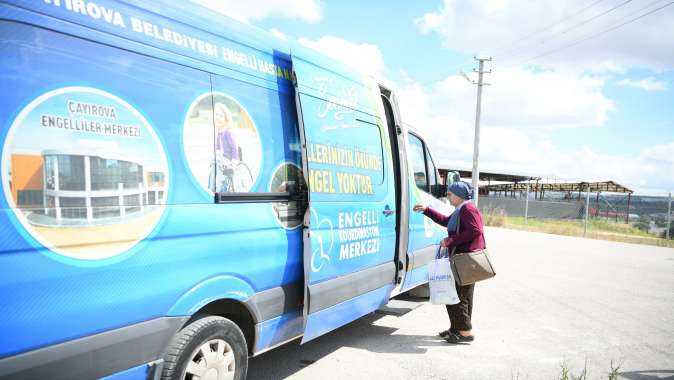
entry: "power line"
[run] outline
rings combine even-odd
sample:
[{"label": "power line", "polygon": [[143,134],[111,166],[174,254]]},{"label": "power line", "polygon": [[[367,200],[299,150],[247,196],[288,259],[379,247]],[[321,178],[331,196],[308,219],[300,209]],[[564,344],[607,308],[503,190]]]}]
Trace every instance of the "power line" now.
[{"label": "power line", "polygon": [[433,81],[412,81],[413,84],[423,87],[432,87],[445,80],[450,76],[453,76],[459,74],[463,74],[462,68],[465,68],[469,63],[473,63],[475,61],[475,57],[471,57],[470,59],[467,59],[457,64],[451,66],[444,72],[451,73],[439,80]]},{"label": "power line", "polygon": [[546,27],[535,31],[519,39],[519,41],[516,41],[508,47],[502,50],[496,52],[495,55],[508,52],[520,50],[529,44],[526,44],[516,47],[520,42],[530,39],[531,37],[538,36],[542,33],[546,32],[551,29],[566,22],[579,15],[601,2],[606,0],[596,0],[596,1],[569,15]]},{"label": "power line", "polygon": [[[619,28],[674,4],[674,1],[663,6],[652,10],[644,14],[638,16],[625,22],[580,39],[556,49],[549,50],[535,56],[519,62],[515,64],[507,65],[504,67],[513,67],[525,63],[556,53],[560,51],[577,45],[591,39],[595,38]],[[623,6],[633,0],[627,0],[605,11],[567,29],[564,33],[580,26],[586,24],[615,10]],[[567,17],[543,29],[547,30],[582,13],[588,9],[604,0],[597,0]],[[666,0],[656,0],[637,10],[626,15],[618,20],[623,20],[652,6]],[[468,64],[473,59],[463,61],[451,67],[447,72],[453,72]],[[441,81],[427,82],[421,82],[415,81],[414,84],[424,87],[431,87]],[[522,40],[529,38],[526,35]]]},{"label": "power line", "polygon": [[[544,28],[530,34],[520,39],[520,42],[530,38],[551,29],[556,26],[562,24],[567,21],[572,19],[605,0],[595,0],[595,1],[571,14]],[[473,59],[471,58],[454,65],[447,70],[449,72],[455,72],[460,69],[464,67],[468,64],[473,62]],[[418,85],[423,86],[430,86],[438,83],[423,83],[417,82]],[[513,50],[509,48],[496,53],[497,54],[504,53]],[[527,43],[515,49],[515,51],[527,46]],[[514,49],[517,42],[515,44],[511,45]],[[633,0],[628,0],[625,2],[629,2]]]},{"label": "power line", "polygon": [[[530,34],[520,39],[520,42],[524,41],[534,36],[551,29],[558,25],[562,24],[567,21],[572,19],[605,0],[596,0],[590,4],[546,27]],[[631,2],[633,0],[626,0],[621,3],[597,15],[591,17],[565,30],[562,34],[567,33],[572,30],[586,24],[611,12]],[[469,59],[451,67],[448,71],[455,71],[463,67],[473,60]],[[516,43],[511,45],[514,49],[510,48],[505,50],[500,51],[504,53],[510,51],[519,51],[531,44],[525,44],[515,48]],[[430,86],[430,83],[416,83],[422,86]],[[515,57],[522,54],[515,54],[510,57]],[[557,36],[554,35],[550,37],[553,39]],[[542,44],[546,42],[544,41],[539,43]],[[495,55],[500,54],[498,51]]]},{"label": "power line", "polygon": [[564,21],[569,20],[574,17],[593,7],[595,5],[606,0],[597,0],[573,14],[543,30],[541,31],[545,31],[550,29],[558,25],[563,23]]},{"label": "power line", "polygon": [[[565,35],[568,33],[604,16],[632,2],[632,0],[626,0],[621,3],[606,10],[589,18],[582,21],[564,30],[557,34],[554,34],[546,39],[544,38],[539,41],[538,45],[543,45],[554,39]],[[514,54],[506,58],[511,58],[524,54]],[[520,51],[523,49],[516,49]],[[524,46],[530,46],[531,44]]]},{"label": "power line", "polygon": [[[596,5],[606,0],[597,0],[575,12],[540,30],[533,32],[519,40],[522,41],[546,31],[569,20],[591,8]],[[456,72],[460,69],[464,67],[468,64],[473,62],[473,58],[470,58],[450,67],[447,71],[450,72]],[[428,87],[437,84],[437,81],[433,83],[428,82],[426,83],[417,82],[415,83],[423,87]],[[496,53],[496,54],[505,53],[514,49],[506,49]],[[515,51],[527,46],[527,43],[515,49]],[[514,48],[517,43],[510,45]],[[463,71],[457,72],[463,74]],[[628,2],[633,0],[627,0]]]},{"label": "power line", "polygon": [[[520,65],[558,52],[577,45],[587,41],[603,35],[640,19],[659,11],[673,4],[674,4],[674,1],[640,15],[627,21],[606,29],[573,42],[571,44],[565,45],[556,49],[550,50],[520,62],[512,66]],[[653,3],[652,3],[644,8],[650,7]],[[655,3],[660,1],[656,1]]]},{"label": "power line", "polygon": [[567,33],[572,30],[576,29],[590,22],[606,15],[614,11],[631,2],[633,0],[627,0],[601,13],[581,22],[561,32],[562,35]]}]

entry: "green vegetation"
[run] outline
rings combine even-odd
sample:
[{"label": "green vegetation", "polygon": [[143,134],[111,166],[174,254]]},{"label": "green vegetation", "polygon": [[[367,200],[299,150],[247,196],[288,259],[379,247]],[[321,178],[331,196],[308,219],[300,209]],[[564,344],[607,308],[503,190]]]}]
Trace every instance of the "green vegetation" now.
[{"label": "green vegetation", "polygon": [[[566,362],[565,362],[560,365],[561,373],[559,380],[585,380],[588,378],[587,361],[583,369],[578,376],[574,376]],[[614,367],[614,363],[612,360],[610,366],[611,369],[608,373],[608,380],[618,380],[620,365]]]},{"label": "green vegetation", "polygon": [[646,215],[642,215],[641,217],[640,215],[638,222],[637,222],[633,225],[640,230],[644,231],[648,231],[650,227],[650,223],[651,219],[650,216]]},{"label": "green vegetation", "polygon": [[[573,375],[571,370],[568,364],[564,361],[560,366],[561,373],[559,378],[554,380],[587,380],[588,376],[587,363],[587,359],[583,369],[577,376]],[[613,359],[610,364],[610,370],[607,374],[608,380],[618,380],[620,374],[619,372],[621,365],[619,364],[615,366]],[[520,375],[519,370],[517,373],[513,373],[511,369],[511,380],[520,380]]]},{"label": "green vegetation", "polygon": [[560,377],[559,380],[586,380],[587,378],[587,363],[586,363],[584,368],[578,376],[576,376],[572,375],[568,365],[564,362],[565,363],[562,363],[560,367],[562,372]]},{"label": "green vegetation", "polygon": [[609,373],[608,374],[608,380],[618,380],[619,376],[620,364],[614,367],[614,364],[612,360],[611,363],[611,369]]},{"label": "green vegetation", "polygon": [[[495,209],[491,210],[484,210],[483,215],[485,225],[498,227],[572,236],[584,236],[584,220],[561,220],[529,218],[526,225],[523,217],[516,217],[506,216],[502,209]],[[630,243],[670,247],[674,247],[674,240],[666,240],[642,230],[634,225],[611,221],[600,218],[593,218],[588,221],[586,237],[594,239],[618,241]]]},{"label": "green vegetation", "polygon": [[[596,231],[652,238],[656,237],[631,225],[620,223],[610,222],[604,219],[592,218],[588,220],[588,231]],[[582,236],[584,228],[584,220],[560,220],[538,219],[529,218],[527,222],[528,226],[535,228],[567,229],[575,235],[579,232]],[[523,217],[506,217],[506,225],[519,225],[524,226],[525,222]]]},{"label": "green vegetation", "polygon": [[482,211],[482,215],[484,224],[488,226],[502,227],[505,226],[507,218],[505,213],[503,209],[498,208],[494,209],[488,208]]}]

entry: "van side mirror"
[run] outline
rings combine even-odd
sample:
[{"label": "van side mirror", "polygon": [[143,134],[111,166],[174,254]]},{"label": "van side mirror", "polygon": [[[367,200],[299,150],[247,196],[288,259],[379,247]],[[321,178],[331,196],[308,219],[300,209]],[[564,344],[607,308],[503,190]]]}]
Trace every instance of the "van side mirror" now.
[{"label": "van side mirror", "polygon": [[456,171],[451,171],[447,173],[446,185],[449,185],[456,182],[460,182],[461,180],[460,174]]}]

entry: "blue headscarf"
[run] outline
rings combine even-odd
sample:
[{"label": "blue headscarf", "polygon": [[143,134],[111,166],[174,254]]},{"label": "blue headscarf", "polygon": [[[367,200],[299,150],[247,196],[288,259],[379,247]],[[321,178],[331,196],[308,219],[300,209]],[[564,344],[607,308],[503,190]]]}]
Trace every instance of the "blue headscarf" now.
[{"label": "blue headscarf", "polygon": [[[448,191],[455,195],[468,201],[473,198],[473,189],[471,185],[465,182],[462,181],[458,182],[454,182],[448,186]],[[450,233],[454,233],[456,232],[459,219],[460,211],[463,206],[466,202],[464,202],[457,206],[451,215],[447,225],[447,231]]]},{"label": "blue headscarf", "polygon": [[452,183],[448,187],[448,191],[461,198],[468,200],[472,199],[473,195],[473,189],[471,185],[466,182],[461,181]]}]

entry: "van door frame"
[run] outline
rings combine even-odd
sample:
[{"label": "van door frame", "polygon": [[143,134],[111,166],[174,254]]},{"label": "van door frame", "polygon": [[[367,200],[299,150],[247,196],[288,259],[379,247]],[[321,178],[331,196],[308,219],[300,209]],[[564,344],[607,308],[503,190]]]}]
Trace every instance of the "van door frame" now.
[{"label": "van door frame", "polygon": [[391,294],[391,297],[400,294],[409,265],[407,250],[409,235],[409,200],[407,174],[408,170],[407,165],[407,158],[406,134],[401,119],[396,97],[392,90],[380,85],[381,96],[387,100],[391,109],[391,115],[393,120],[388,120],[389,115],[386,111],[386,104],[381,104],[384,108],[389,136],[391,143],[391,154],[395,171],[396,196],[397,242],[395,256],[395,262],[397,270],[396,279],[396,285]]}]

